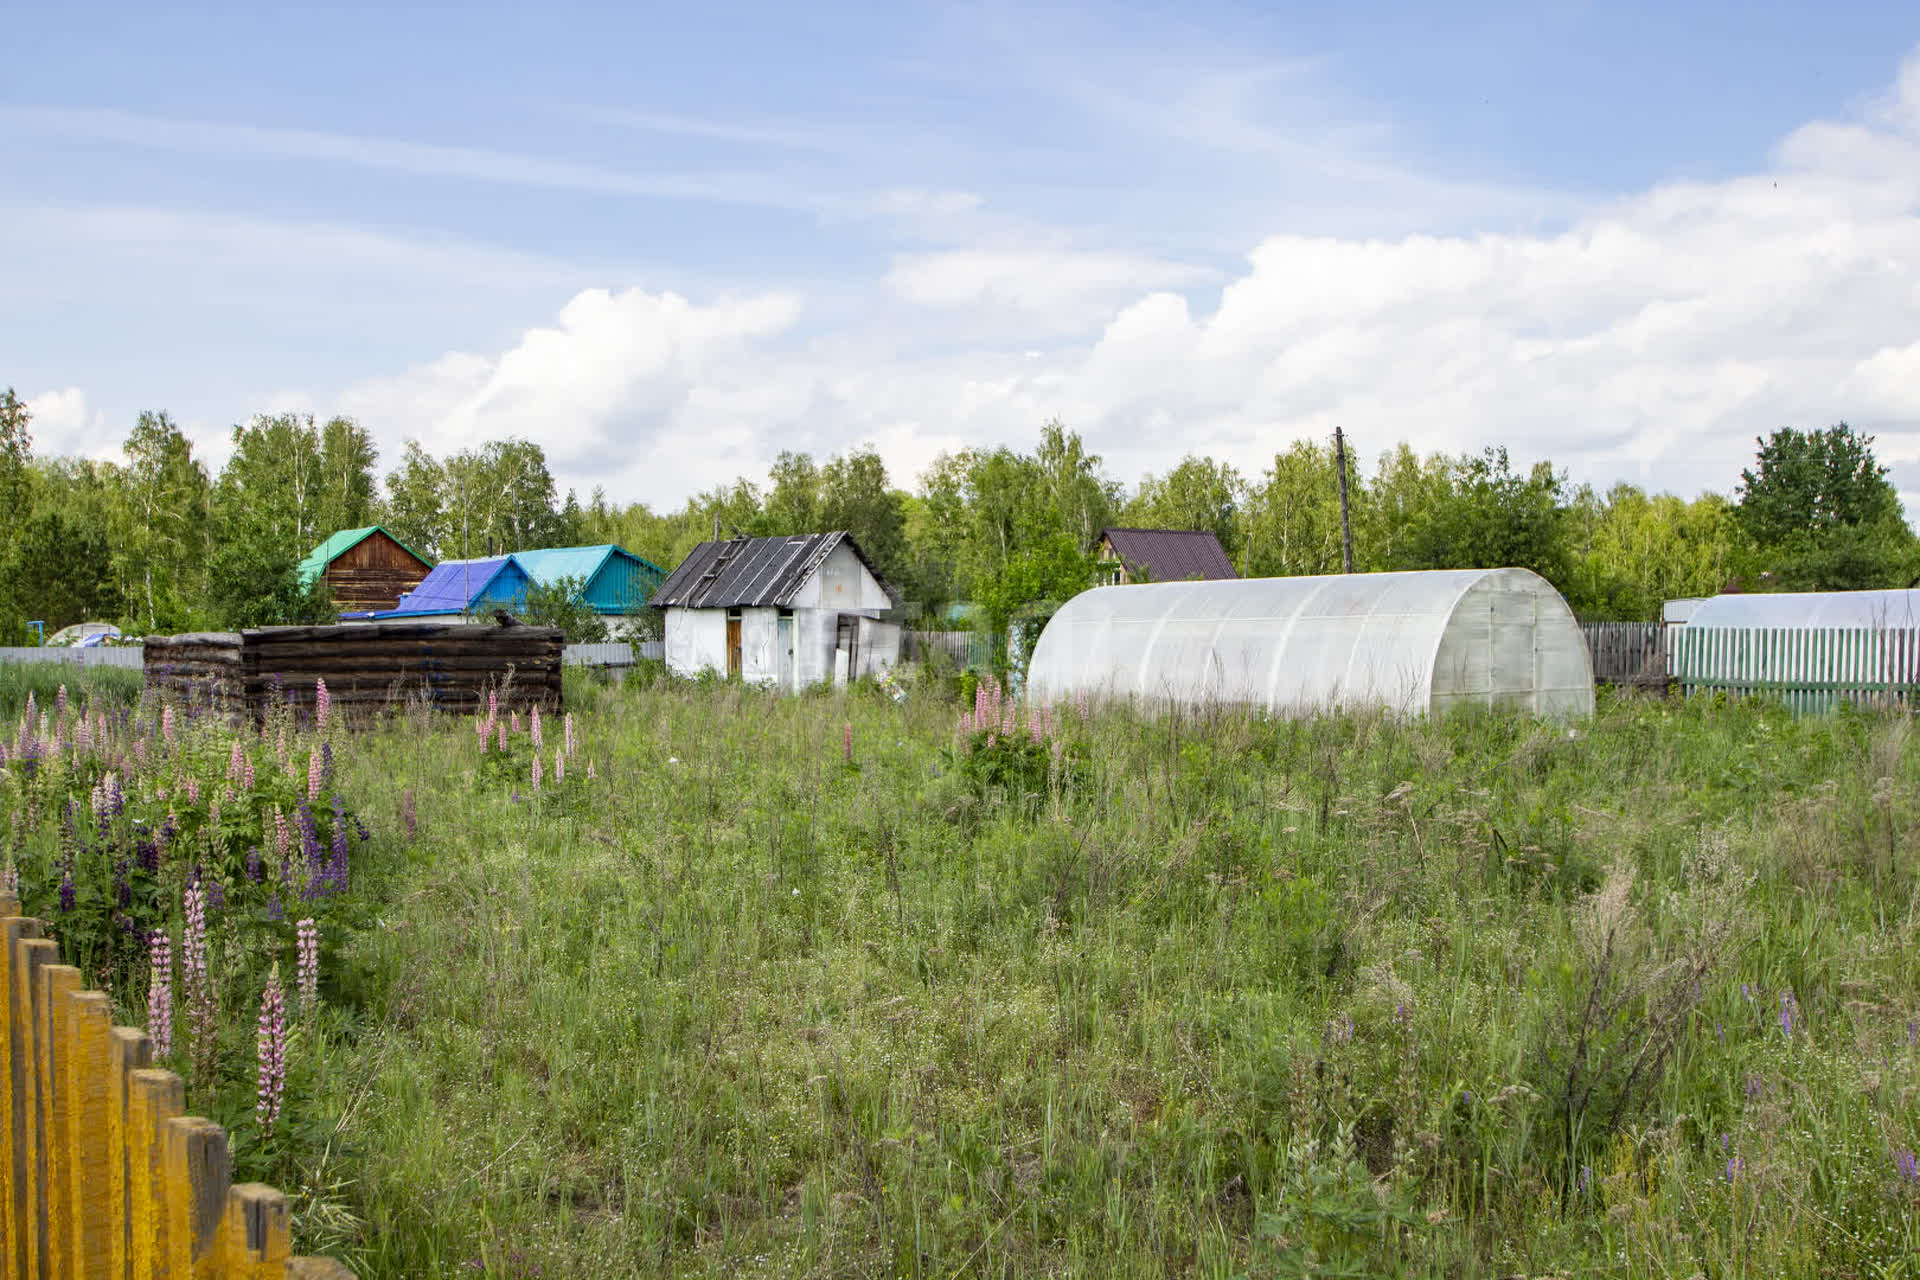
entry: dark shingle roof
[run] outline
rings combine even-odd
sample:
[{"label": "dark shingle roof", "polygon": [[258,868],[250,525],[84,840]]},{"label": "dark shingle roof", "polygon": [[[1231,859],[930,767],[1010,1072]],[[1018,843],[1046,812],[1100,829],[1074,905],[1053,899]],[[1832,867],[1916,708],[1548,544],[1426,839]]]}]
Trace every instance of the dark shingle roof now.
[{"label": "dark shingle roof", "polygon": [[1215,534],[1208,531],[1108,528],[1101,534],[1116,555],[1130,566],[1133,573],[1142,573],[1156,583],[1192,580],[1236,579],[1238,575]]},{"label": "dark shingle roof", "polygon": [[785,606],[826,559],[842,542],[855,553],[891,598],[898,602],[897,594],[847,532],[839,531],[786,537],[743,538],[705,542],[696,547],[655,592],[650,602],[656,607],[719,608]]}]

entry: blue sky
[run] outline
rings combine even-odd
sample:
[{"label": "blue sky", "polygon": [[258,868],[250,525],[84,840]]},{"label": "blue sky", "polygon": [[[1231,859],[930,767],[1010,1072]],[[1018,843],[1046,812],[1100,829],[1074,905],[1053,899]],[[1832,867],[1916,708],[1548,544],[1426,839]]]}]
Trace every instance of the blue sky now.
[{"label": "blue sky", "polygon": [[1896,5],[1534,5],[1472,6],[998,5],[291,7],[38,6],[11,16],[0,123],[0,379],[33,400],[41,449],[109,453],[142,407],[173,411],[218,462],[229,426],[267,408],[354,412],[393,458],[409,435],[442,450],[513,431],[545,442],[563,482],[666,505],[792,448],[878,444],[903,483],[940,448],[1029,440],[1046,417],[1064,417],[1130,481],[1205,449],[1257,472],[1276,447],[1341,423],[1365,445],[1460,449],[1502,442],[1600,483],[1620,477],[1683,491],[1730,488],[1757,432],[1847,418],[1878,432],[1905,488],[1920,489],[1920,10]]}]

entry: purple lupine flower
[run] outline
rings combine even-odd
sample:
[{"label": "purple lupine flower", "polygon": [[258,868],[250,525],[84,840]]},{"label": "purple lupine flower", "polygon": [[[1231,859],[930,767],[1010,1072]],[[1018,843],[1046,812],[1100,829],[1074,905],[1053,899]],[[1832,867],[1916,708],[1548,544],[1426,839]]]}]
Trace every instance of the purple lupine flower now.
[{"label": "purple lupine flower", "polygon": [[347,886],[349,841],[344,799],[336,792],[333,798],[332,847],[333,857],[327,876],[333,892],[344,892]]},{"label": "purple lupine flower", "polygon": [[284,910],[278,892],[274,891],[270,895],[266,910],[267,920],[277,923],[284,918]]},{"label": "purple lupine flower", "polygon": [[74,908],[76,892],[71,864],[67,864],[64,869],[59,891],[59,909],[63,914],[72,912]]},{"label": "purple lupine flower", "polygon": [[128,859],[122,858],[115,862],[113,886],[115,902],[118,907],[125,908],[131,906],[131,888],[129,880],[130,864]]},{"label": "purple lupine flower", "polygon": [[171,1050],[172,1019],[171,1014],[172,986],[171,943],[164,931],[154,929],[149,939],[150,975],[148,1002],[148,1031],[156,1057],[165,1057]]},{"label": "purple lupine flower", "polygon": [[1913,1149],[1901,1148],[1893,1152],[1897,1175],[1902,1181],[1920,1184],[1920,1158]]},{"label": "purple lupine flower", "polygon": [[317,1006],[317,990],[319,959],[319,934],[314,919],[307,918],[299,921],[296,927],[297,939],[297,977],[301,1003],[300,1010],[302,1018],[310,1017]]},{"label": "purple lupine flower", "polygon": [[1743,1161],[1738,1155],[1730,1157],[1726,1163],[1724,1176],[1726,1181],[1730,1184],[1735,1182],[1743,1168]]},{"label": "purple lupine flower", "polygon": [[1792,1036],[1794,1028],[1794,1015],[1795,1003],[1791,990],[1782,992],[1781,1001],[1780,1021],[1785,1035]]},{"label": "purple lupine flower", "polygon": [[225,896],[223,884],[218,879],[210,879],[207,883],[207,905],[209,909],[214,911],[223,910],[225,905]]},{"label": "purple lupine flower", "polygon": [[330,705],[330,698],[323,678],[317,678],[315,693],[315,714],[316,726],[322,733],[326,730]]},{"label": "purple lupine flower", "polygon": [[257,846],[249,851],[245,865],[247,880],[251,883],[259,883],[263,877],[263,872],[261,850]]},{"label": "purple lupine flower", "polygon": [[273,966],[263,995],[258,1023],[257,1046],[258,1059],[256,1112],[263,1133],[270,1135],[280,1113],[285,1081],[285,1018],[284,997],[277,962]]}]

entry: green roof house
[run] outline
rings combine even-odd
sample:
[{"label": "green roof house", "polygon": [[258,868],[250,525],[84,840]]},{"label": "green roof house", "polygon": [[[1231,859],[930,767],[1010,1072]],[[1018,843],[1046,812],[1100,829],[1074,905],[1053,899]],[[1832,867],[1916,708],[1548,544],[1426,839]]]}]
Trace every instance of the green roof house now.
[{"label": "green roof house", "polygon": [[431,563],[377,525],[337,532],[313,549],[297,568],[303,588],[319,578],[325,581],[335,608],[344,613],[395,609],[401,596],[417,587],[431,569]]}]

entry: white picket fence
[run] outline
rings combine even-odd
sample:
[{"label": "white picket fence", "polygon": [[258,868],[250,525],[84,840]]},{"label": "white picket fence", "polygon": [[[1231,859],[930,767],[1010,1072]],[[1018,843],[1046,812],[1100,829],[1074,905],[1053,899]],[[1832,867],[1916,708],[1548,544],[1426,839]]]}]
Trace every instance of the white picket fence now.
[{"label": "white picket fence", "polygon": [[0,663],[51,663],[82,667],[111,667],[139,669],[143,666],[143,649],[137,646],[73,648],[65,647],[26,647],[0,646]]}]

